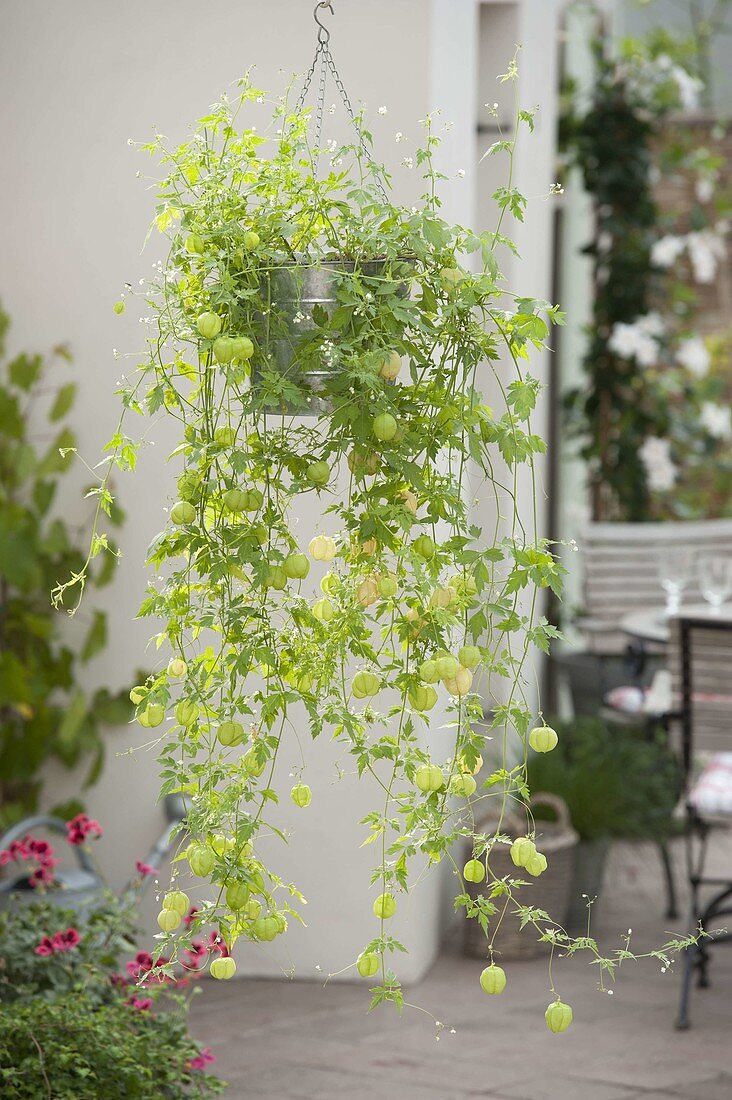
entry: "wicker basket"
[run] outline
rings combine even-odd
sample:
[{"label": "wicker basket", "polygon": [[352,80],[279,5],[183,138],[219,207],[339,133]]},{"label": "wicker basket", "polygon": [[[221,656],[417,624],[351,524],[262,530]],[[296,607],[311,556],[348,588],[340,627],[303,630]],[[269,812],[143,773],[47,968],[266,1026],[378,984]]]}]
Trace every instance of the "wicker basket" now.
[{"label": "wicker basket", "polygon": [[[510,857],[508,844],[496,844],[489,857],[491,871],[496,880],[509,876],[531,880],[531,886],[522,887],[520,893],[521,902],[546,911],[557,924],[564,924],[568,910],[578,836],[572,827],[567,807],[562,798],[546,793],[536,793],[530,800],[530,806],[548,806],[556,813],[556,821],[537,821],[537,847],[548,858],[547,870],[535,880],[515,867]],[[536,929],[530,927],[520,930],[519,919],[512,911],[514,907],[510,903],[493,944],[496,954],[505,959],[518,959],[535,957],[547,947],[537,939]],[[487,939],[476,919],[465,919],[464,954],[485,959],[487,953]],[[525,825],[519,817],[508,814],[501,823],[501,832],[516,836],[525,834]],[[471,897],[486,896],[486,884],[465,883]],[[496,826],[494,817],[476,821],[476,832],[485,831]],[[466,860],[472,854],[468,850]]]}]

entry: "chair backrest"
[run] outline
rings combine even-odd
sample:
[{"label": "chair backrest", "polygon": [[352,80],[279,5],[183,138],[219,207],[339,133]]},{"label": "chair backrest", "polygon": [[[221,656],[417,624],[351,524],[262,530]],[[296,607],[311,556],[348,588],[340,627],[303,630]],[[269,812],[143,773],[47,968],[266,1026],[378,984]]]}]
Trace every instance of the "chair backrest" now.
[{"label": "chair backrest", "polygon": [[[654,523],[595,523],[587,526],[579,546],[584,568],[584,609],[579,625],[586,637],[588,649],[598,654],[615,654],[624,652],[628,639],[619,628],[620,619],[632,612],[661,609],[665,606],[665,595],[658,577],[659,556],[671,549],[687,549],[695,553],[702,551],[732,556],[732,520],[709,521]],[[695,570],[684,593],[684,602],[692,603],[701,601]]]},{"label": "chair backrest", "polygon": [[674,711],[678,716],[674,723],[680,733],[682,758],[686,772],[690,769],[694,752],[720,752],[732,750],[732,612],[728,611],[716,616],[710,609],[690,609],[671,621],[668,656],[673,688]]}]

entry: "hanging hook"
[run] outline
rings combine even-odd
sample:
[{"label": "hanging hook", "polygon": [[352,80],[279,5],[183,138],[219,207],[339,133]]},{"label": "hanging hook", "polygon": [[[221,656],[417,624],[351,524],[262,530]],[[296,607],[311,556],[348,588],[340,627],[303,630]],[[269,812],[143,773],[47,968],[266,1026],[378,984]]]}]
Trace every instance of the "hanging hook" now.
[{"label": "hanging hook", "polygon": [[332,15],[334,15],[332,0],[319,0],[314,9],[314,19],[319,28],[318,33],[318,42],[324,45],[327,44],[330,38],[330,30],[323,24],[319,18],[318,13],[321,8],[329,10]]}]

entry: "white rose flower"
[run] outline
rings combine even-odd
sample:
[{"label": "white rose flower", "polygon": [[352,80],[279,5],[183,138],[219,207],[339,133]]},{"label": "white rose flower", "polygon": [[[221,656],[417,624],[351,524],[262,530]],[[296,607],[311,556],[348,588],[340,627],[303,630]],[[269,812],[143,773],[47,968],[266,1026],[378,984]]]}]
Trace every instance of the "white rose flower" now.
[{"label": "white rose flower", "polygon": [[683,237],[678,237],[671,235],[666,235],[654,243],[651,249],[651,263],[656,267],[667,269],[671,267],[683,252],[685,247],[685,242]]},{"label": "white rose flower", "polygon": [[645,469],[648,486],[651,491],[666,492],[673,488],[678,476],[678,469],[671,459],[669,440],[649,436],[639,450],[639,455]]},{"label": "white rose flower", "polygon": [[727,440],[732,439],[732,408],[715,404],[711,402],[705,402],[702,406],[700,416],[700,423],[710,436],[719,440]]},{"label": "white rose flower", "polygon": [[709,351],[701,337],[691,337],[681,342],[676,354],[677,362],[697,378],[704,377],[709,369],[711,359]]}]

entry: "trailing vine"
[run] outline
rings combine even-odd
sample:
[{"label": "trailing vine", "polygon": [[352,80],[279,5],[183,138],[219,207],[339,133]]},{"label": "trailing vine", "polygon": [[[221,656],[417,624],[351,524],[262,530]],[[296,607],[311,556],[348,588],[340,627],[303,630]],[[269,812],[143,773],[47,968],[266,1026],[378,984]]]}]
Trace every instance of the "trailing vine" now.
[{"label": "trailing vine", "polygon": [[[388,929],[400,898],[431,865],[448,860],[458,880],[456,905],[485,929],[488,964],[481,978],[486,993],[501,993],[506,977],[492,956],[500,922],[516,920],[566,954],[587,949],[604,974],[632,956],[627,947],[604,957],[592,938],[570,939],[547,913],[524,903],[526,887],[547,866],[527,803],[526,764],[529,750],[551,751],[557,735],[534,719],[526,660],[557,633],[537,611],[540,589],[560,591],[562,570],[531,516],[526,521],[517,508],[517,469],[545,449],[530,422],[541,388],[526,364],[562,316],[557,307],[506,290],[497,257],[512,244],[501,232],[505,216],[523,217],[525,200],[510,182],[494,194],[501,212],[497,231],[479,235],[441,219],[433,120],[424,121],[424,142],[404,164],[421,169],[425,193],[413,207],[390,200],[391,178],[373,158],[371,135],[360,117],[353,145],[312,148],[309,113],[291,108],[289,93],[273,102],[269,128],[243,123],[265,107],[265,95],[245,77],[233,104],[224,96],[197,125],[191,139],[172,149],[160,136],[143,148],[165,165],[155,224],[170,240],[170,256],[146,295],[151,327],[148,356],[121,392],[127,410],[173,417],[179,426],[177,498],[148,558],[156,572],[141,611],[161,623],[154,640],[165,655],[159,669],[132,693],[138,719],[159,745],[163,793],[184,793],[190,842],[181,848],[159,918],[166,958],[189,946],[199,925],[214,923],[229,950],[240,939],[270,942],[298,918],[302,894],[259,857],[261,836],[281,836],[277,812],[284,772],[299,753],[296,721],[346,747],[377,802],[364,820],[365,840],[377,854],[371,882],[375,934],[352,964],[372,984],[372,1004],[404,1002],[391,956],[406,949]],[[489,493],[496,503],[496,528],[485,532],[472,514],[470,495]],[[532,113],[518,110],[514,134],[487,151],[513,160],[519,131],[534,127]],[[571,1023],[571,1010],[559,1000],[550,969],[549,1028],[559,1032]],[[304,505],[319,516],[316,535],[306,547],[298,540],[295,508]],[[438,757],[431,713],[446,713],[453,747]],[[202,882],[196,912],[184,931],[186,871]],[[313,797],[303,762],[289,795],[305,813]],[[119,430],[109,466],[134,464],[134,444]],[[494,874],[493,855],[510,845],[516,876]],[[306,297],[309,277],[323,279],[332,296],[314,305]],[[510,836],[503,822],[509,809],[526,820],[526,836]],[[481,394],[489,378],[503,397],[500,411],[488,407]],[[493,704],[487,718],[473,682],[478,670]],[[491,828],[476,831],[475,818],[491,807]],[[213,976],[232,977],[236,963],[229,957]],[[471,898],[465,882],[485,882],[485,893]],[[465,866],[456,854],[467,840],[474,851]],[[484,753],[491,774],[477,786]]]}]

